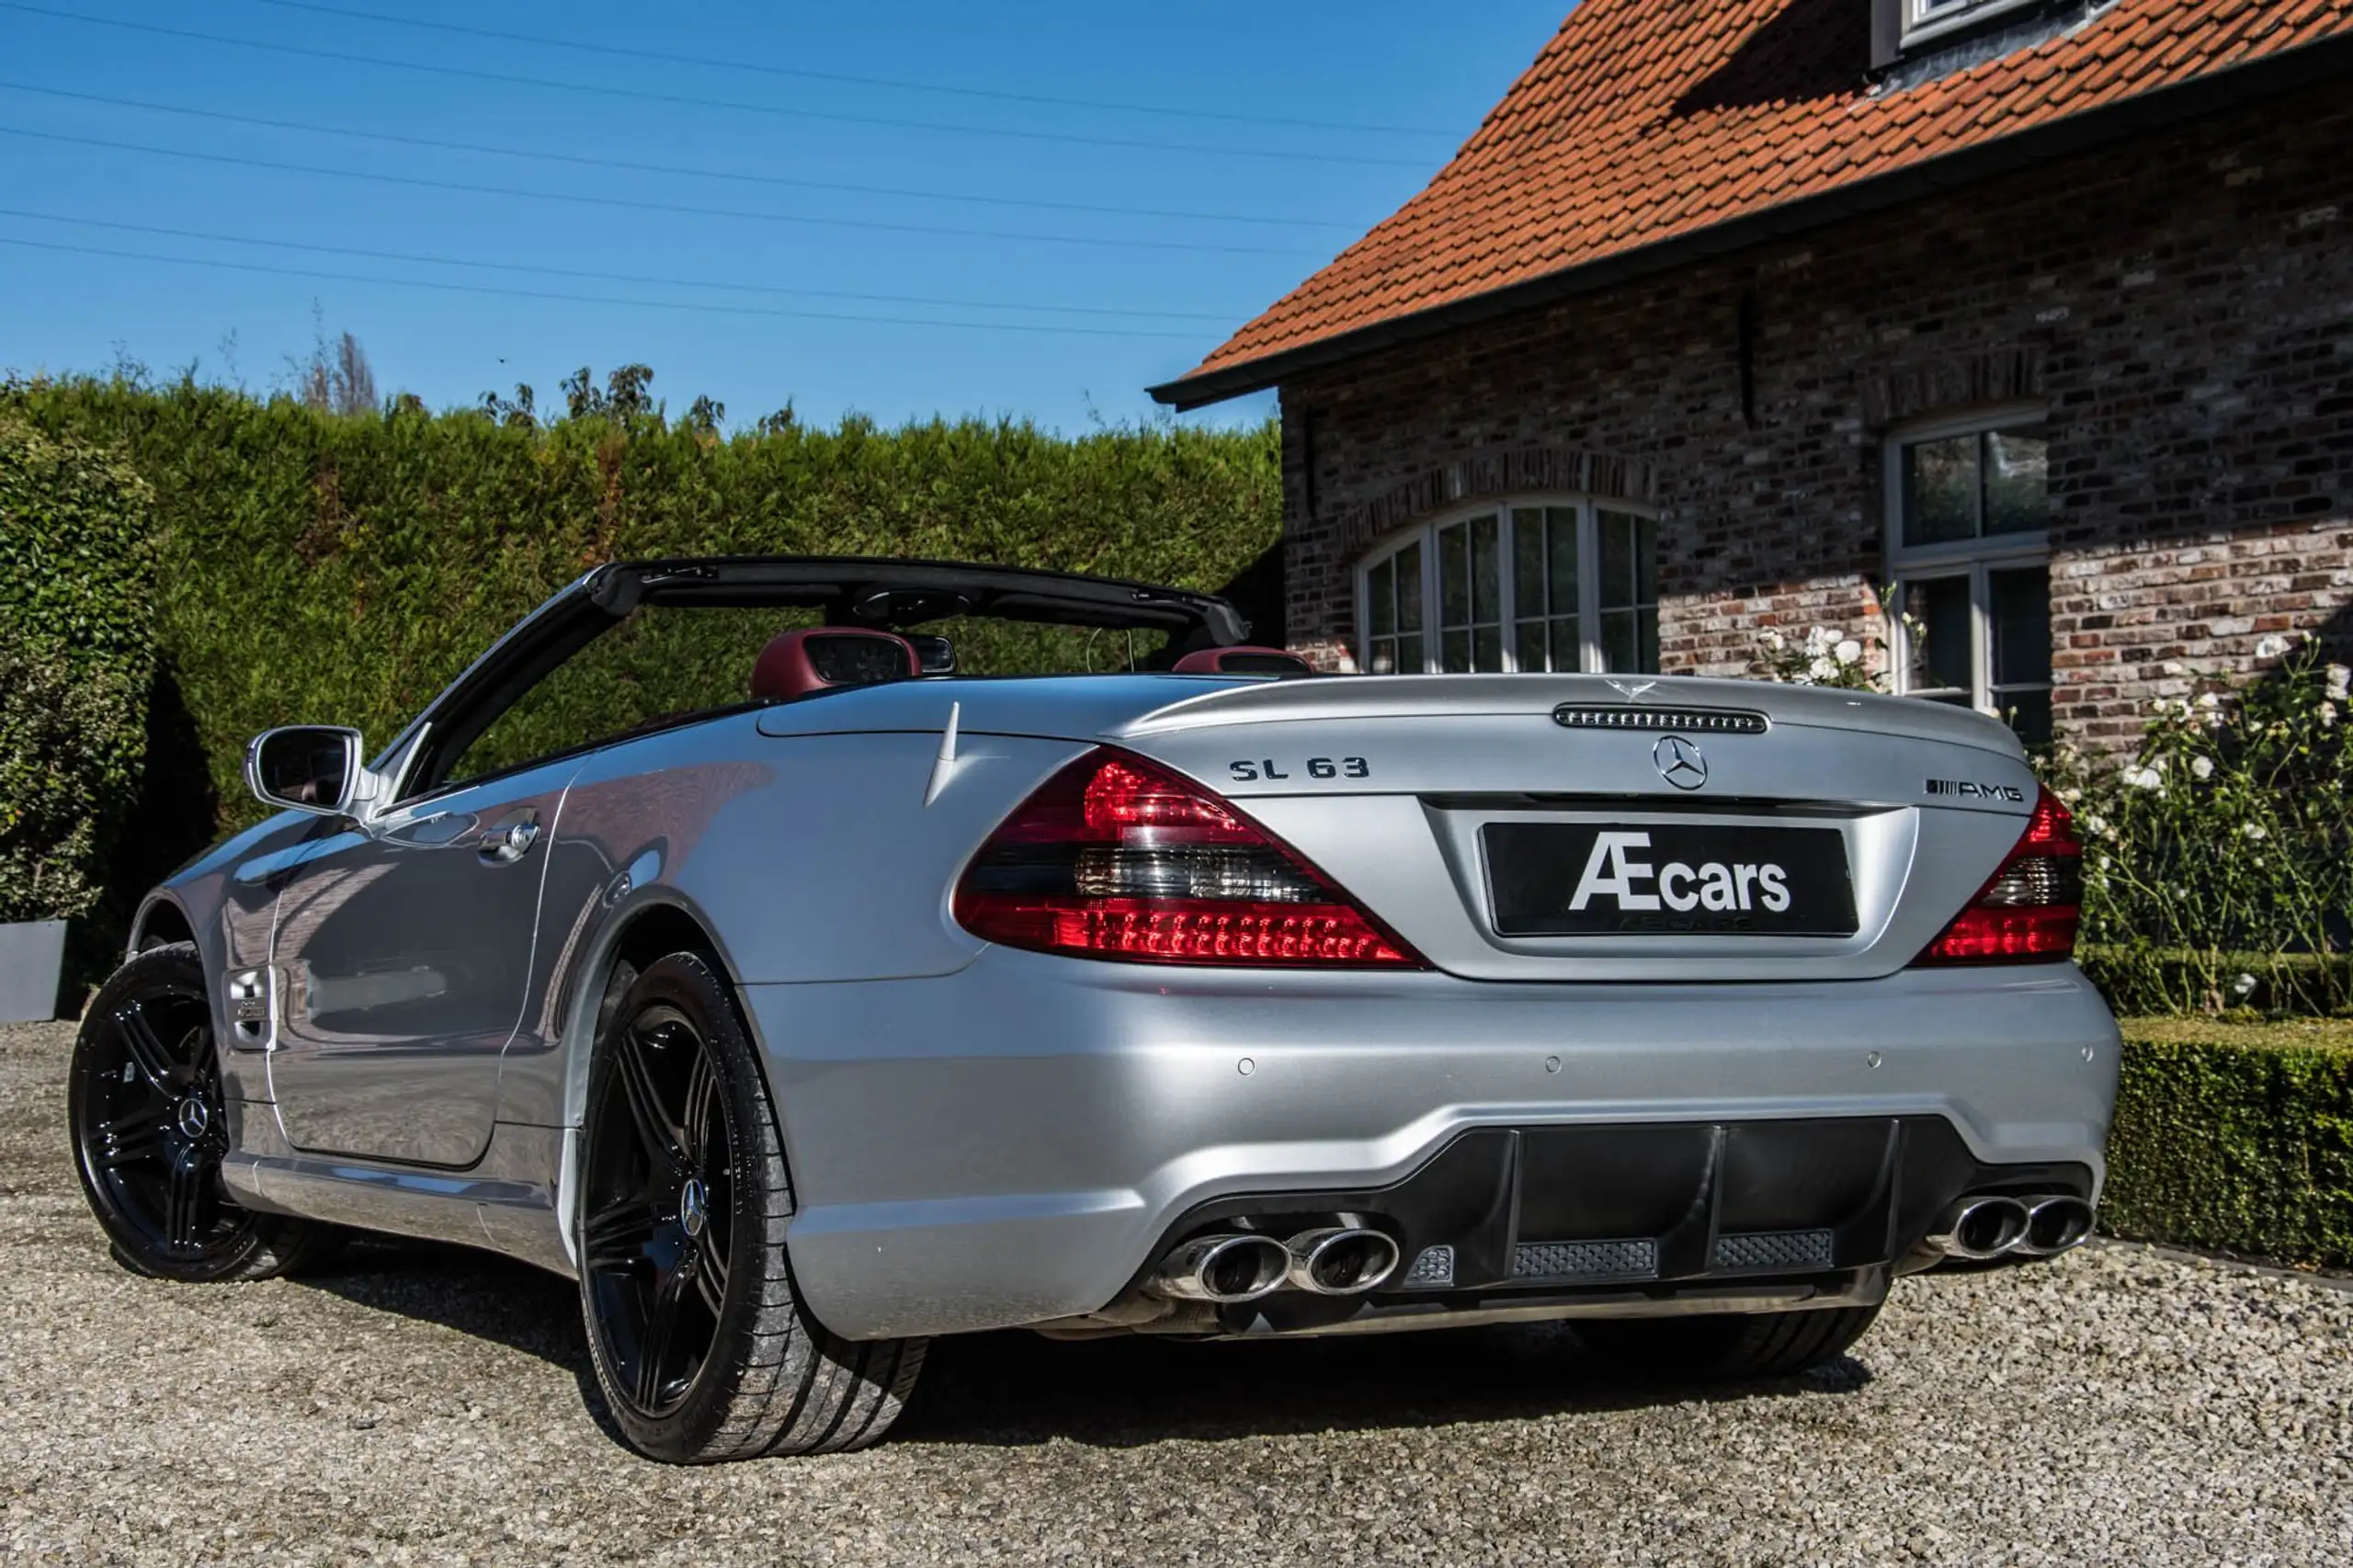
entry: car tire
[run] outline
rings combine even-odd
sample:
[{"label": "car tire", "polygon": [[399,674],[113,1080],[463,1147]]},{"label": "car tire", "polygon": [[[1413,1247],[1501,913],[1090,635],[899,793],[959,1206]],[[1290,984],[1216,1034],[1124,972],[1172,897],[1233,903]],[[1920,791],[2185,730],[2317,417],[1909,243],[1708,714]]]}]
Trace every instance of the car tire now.
[{"label": "car tire", "polygon": [[1871,1327],[1881,1309],[1873,1306],[1688,1317],[1583,1321],[1574,1325],[1577,1336],[1593,1358],[1639,1376],[1710,1381],[1791,1377],[1813,1369],[1840,1357]]},{"label": "car tire", "polygon": [[649,1457],[679,1464],[853,1449],[878,1440],[900,1415],[922,1367],[926,1340],[847,1341],[818,1324],[797,1295],[784,1243],[793,1202],[782,1142],[758,1061],[726,983],[705,957],[681,952],[655,960],[633,977],[599,1033],[583,1130],[577,1251],[584,1316],[596,1374],[613,1419],[631,1445]]},{"label": "car tire", "polygon": [[69,1067],[68,1118],[76,1169],[86,1198],[119,1264],[137,1274],[188,1282],[233,1282],[268,1278],[316,1263],[338,1247],[344,1236],[336,1227],[247,1210],[233,1200],[221,1182],[221,1166],[230,1146],[218,1051],[201,960],[192,942],[150,948],[128,960],[102,985],[85,1015]]}]

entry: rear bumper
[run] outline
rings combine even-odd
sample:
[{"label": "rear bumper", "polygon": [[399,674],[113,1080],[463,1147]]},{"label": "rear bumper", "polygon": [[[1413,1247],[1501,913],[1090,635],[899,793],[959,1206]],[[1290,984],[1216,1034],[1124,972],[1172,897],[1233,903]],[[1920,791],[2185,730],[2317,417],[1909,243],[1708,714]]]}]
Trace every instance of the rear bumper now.
[{"label": "rear bumper", "polygon": [[[1905,971],[1876,981],[1710,986],[1503,984],[1430,975],[1247,974],[1097,963],[991,949],[958,974],[921,980],[743,988],[768,1065],[797,1193],[789,1241],[799,1287],[822,1322],[855,1338],[1013,1326],[1092,1313],[1120,1295],[1176,1229],[1225,1199],[1391,1188],[1422,1171],[1468,1132],[1685,1123],[1684,1149],[1708,1127],[1787,1122],[1932,1119],[1964,1159],[1983,1167],[2078,1166],[2075,1181],[2096,1190],[2116,1083],[2118,1032],[2097,995],[2071,966]],[[1739,1179],[1725,1199],[1762,1214],[1754,1180]],[[1559,1209],[1557,1179],[1534,1197]]]}]

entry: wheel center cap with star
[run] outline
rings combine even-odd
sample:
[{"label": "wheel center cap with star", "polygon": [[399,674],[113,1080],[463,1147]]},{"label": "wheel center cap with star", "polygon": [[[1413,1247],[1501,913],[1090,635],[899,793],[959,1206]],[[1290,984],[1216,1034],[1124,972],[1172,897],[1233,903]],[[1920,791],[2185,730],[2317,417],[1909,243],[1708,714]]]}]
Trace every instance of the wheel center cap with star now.
[{"label": "wheel center cap with star", "polygon": [[681,1192],[678,1217],[680,1224],[689,1237],[699,1238],[706,1228],[708,1218],[708,1194],[703,1183],[698,1178],[689,1177]]}]

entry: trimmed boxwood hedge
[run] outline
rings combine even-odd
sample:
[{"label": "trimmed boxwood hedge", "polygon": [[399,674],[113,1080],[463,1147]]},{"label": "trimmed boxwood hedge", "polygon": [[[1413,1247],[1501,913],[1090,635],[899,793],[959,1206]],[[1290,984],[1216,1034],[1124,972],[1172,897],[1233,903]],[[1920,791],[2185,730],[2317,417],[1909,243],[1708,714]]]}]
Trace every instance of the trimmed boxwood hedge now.
[{"label": "trimmed boxwood hedge", "polygon": [[2102,1228],[2118,1236],[2214,1249],[2249,1257],[2332,1267],[2353,1266],[2353,1021],[2325,1020],[2237,1023],[2213,1019],[2127,1018],[2118,1107],[2109,1145],[2109,1176],[2102,1205]]},{"label": "trimmed boxwood hedge", "polygon": [[2198,952],[2144,945],[2100,944],[2078,946],[2076,961],[2120,1016],[2201,1014],[2241,1008],[2258,1015],[2322,1016],[2331,1011],[2331,1003],[2353,995],[2353,954],[2294,952]]}]

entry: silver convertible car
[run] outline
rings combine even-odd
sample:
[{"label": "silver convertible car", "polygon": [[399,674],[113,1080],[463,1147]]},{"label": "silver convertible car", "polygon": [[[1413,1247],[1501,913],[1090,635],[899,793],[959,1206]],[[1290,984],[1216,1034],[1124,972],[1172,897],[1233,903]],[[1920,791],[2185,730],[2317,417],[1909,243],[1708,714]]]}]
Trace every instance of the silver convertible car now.
[{"label": "silver convertible car", "polygon": [[2114,1022],[2073,964],[2080,846],[1997,721],[1935,703],[1735,681],[1587,674],[1316,677],[1213,597],[1102,578],[917,562],[733,557],[608,564],[526,618],[372,756],[350,729],[279,728],[253,742],[249,783],[279,813],[213,848],[153,892],[76,1043],[69,1116],[87,1199],[127,1267],[181,1281],[251,1279],[300,1267],[354,1227],[488,1247],[577,1278],[594,1367],[620,1428],[647,1454],[679,1461],[847,1449],[877,1439],[903,1409],[933,1335],[1024,1326],[1054,1335],[1305,1336],[1569,1318],[1590,1352],[1677,1377],[1788,1375],[1840,1355],[1874,1320],[1894,1278],[1946,1260],[2048,1256],[2090,1233],[2119,1059]]}]

